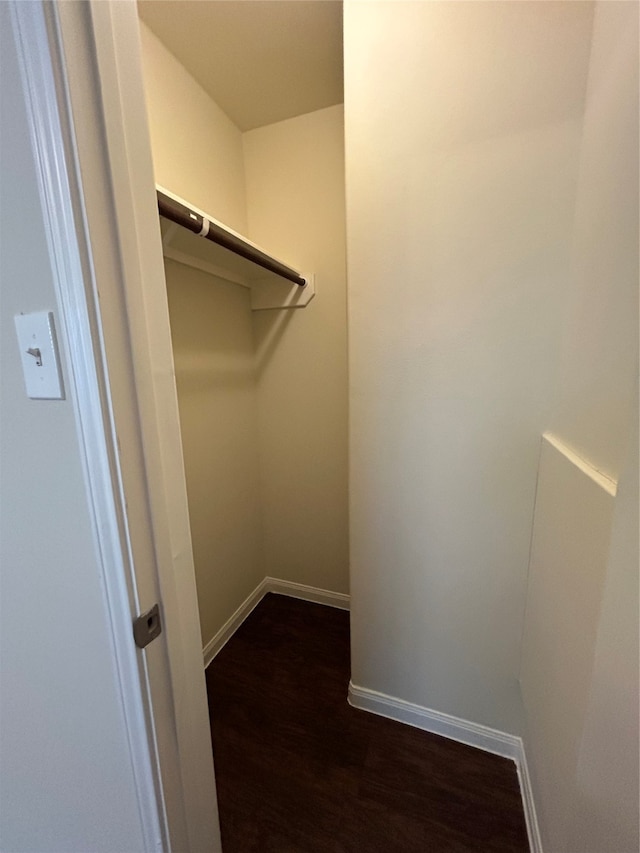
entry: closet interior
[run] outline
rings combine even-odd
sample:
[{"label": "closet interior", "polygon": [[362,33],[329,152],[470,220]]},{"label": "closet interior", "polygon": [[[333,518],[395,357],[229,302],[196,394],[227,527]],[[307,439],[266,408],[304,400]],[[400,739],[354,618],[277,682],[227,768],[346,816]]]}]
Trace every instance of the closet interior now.
[{"label": "closet interior", "polygon": [[[346,296],[343,125],[341,77],[341,3],[268,4],[268,17],[262,20],[261,3],[168,3],[149,0],[138,5],[146,96],[161,229],[204,657],[207,664],[228,637],[228,622],[245,602],[268,588],[343,605],[348,601]],[[324,93],[304,92],[304,78],[291,82],[297,100],[284,119],[273,118],[263,96],[241,116],[229,116],[194,73],[188,46],[205,30],[232,44],[234,38],[268,38],[270,26],[275,36],[295,5],[319,30],[334,33],[337,65]],[[242,71],[232,67],[219,85],[235,86]],[[318,89],[317,68],[311,78]]]}]

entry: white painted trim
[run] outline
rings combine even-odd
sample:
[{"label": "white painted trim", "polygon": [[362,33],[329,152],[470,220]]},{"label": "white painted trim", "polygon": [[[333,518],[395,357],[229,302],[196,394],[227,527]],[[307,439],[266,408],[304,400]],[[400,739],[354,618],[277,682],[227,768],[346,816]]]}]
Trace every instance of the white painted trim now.
[{"label": "white painted trim", "polygon": [[145,663],[132,642],[131,613],[138,607],[124,497],[115,448],[115,437],[106,387],[106,371],[99,346],[94,347],[92,324],[96,315],[95,288],[90,247],[82,227],[76,227],[75,213],[84,214],[71,112],[67,98],[65,73],[55,4],[11,3],[12,22],[17,46],[31,140],[37,168],[40,197],[60,319],[60,332],[64,337],[69,354],[70,398],[73,403],[97,556],[101,569],[105,604],[124,723],[126,729],[146,851],[168,850],[162,789],[157,770],[153,722],[150,714]]},{"label": "white painted trim", "polygon": [[352,707],[382,716],[461,743],[513,760],[517,768],[531,853],[543,853],[532,790],[523,742],[521,737],[499,731],[486,726],[443,713],[372,690],[349,683],[348,702]]},{"label": "white painted trim", "polygon": [[266,584],[266,591],[288,596],[345,610],[350,610],[350,597],[349,595],[326,590],[303,584],[269,577],[265,578]]},{"label": "white painted trim", "polygon": [[615,498],[617,491],[617,482],[595,467],[586,459],[580,456],[553,434],[549,432],[544,432],[542,438],[583,473],[610,495]]},{"label": "white painted trim", "polygon": [[[104,340],[110,375],[110,393],[117,430],[135,564],[135,579],[143,609],[159,600],[165,625],[162,635],[141,654],[146,660],[158,750],[158,760],[171,849],[184,853],[221,850],[213,761],[188,511],[163,262],[144,90],[138,20],[135,3],[107,3],[95,0],[73,5],[56,0],[62,34],[82,165],[91,244],[96,246],[97,273]],[[86,47],[77,37],[89,30]]]},{"label": "white painted trim", "polygon": [[347,595],[275,578],[265,577],[250,594],[214,636],[205,646],[202,650],[205,670],[220,651],[264,597],[269,592],[288,596],[341,609],[349,609],[349,596]]},{"label": "white painted trim", "polygon": [[205,670],[220,651],[262,599],[267,591],[265,577],[206,645],[203,650],[204,665]]},{"label": "white painted trim", "polygon": [[349,683],[348,700],[353,707],[371,712],[462,743],[514,760],[520,755],[521,738],[499,731],[480,724],[465,720],[372,690]]},{"label": "white painted trim", "polygon": [[528,766],[524,744],[520,738],[520,751],[516,761],[523,805],[523,807],[531,853],[543,853],[541,837],[533,793],[533,789]]}]

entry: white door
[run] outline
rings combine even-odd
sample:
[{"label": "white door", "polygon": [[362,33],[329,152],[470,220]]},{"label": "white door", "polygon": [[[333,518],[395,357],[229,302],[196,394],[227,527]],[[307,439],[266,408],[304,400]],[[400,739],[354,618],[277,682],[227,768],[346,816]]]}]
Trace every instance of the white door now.
[{"label": "white door", "polygon": [[[18,2],[12,3],[13,23],[21,66],[51,257],[57,280],[58,309],[66,329],[76,401],[76,417],[84,448],[85,468],[113,635],[114,659],[118,673],[148,849],[198,853],[221,850],[201,644],[161,247],[143,86],[135,2]],[[160,602],[163,633],[142,651],[133,645],[132,618]]]}]

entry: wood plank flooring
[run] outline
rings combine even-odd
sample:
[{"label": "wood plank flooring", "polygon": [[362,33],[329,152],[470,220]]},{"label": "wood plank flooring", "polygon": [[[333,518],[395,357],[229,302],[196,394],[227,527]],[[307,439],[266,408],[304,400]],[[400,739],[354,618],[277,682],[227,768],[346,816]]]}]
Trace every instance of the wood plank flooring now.
[{"label": "wood plank flooring", "polygon": [[527,838],[515,765],[510,761],[350,707],[346,700],[349,677],[349,614],[344,611],[269,593],[206,670],[223,846],[224,853],[384,853],[528,852]]}]

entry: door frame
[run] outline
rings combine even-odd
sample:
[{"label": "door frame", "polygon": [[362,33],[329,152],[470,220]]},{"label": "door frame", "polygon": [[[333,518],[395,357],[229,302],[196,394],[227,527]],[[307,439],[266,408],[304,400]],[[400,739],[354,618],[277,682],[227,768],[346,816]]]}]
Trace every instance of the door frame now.
[{"label": "door frame", "polygon": [[[214,853],[221,849],[196,590],[165,281],[143,81],[137,12],[134,0],[115,3],[87,0],[77,3],[15,0],[11,5],[12,16],[62,331],[69,343],[72,394],[112,642],[112,652],[147,851],[172,850],[176,853]],[[163,634],[143,651],[135,648],[131,620],[158,600],[162,606]]]}]

